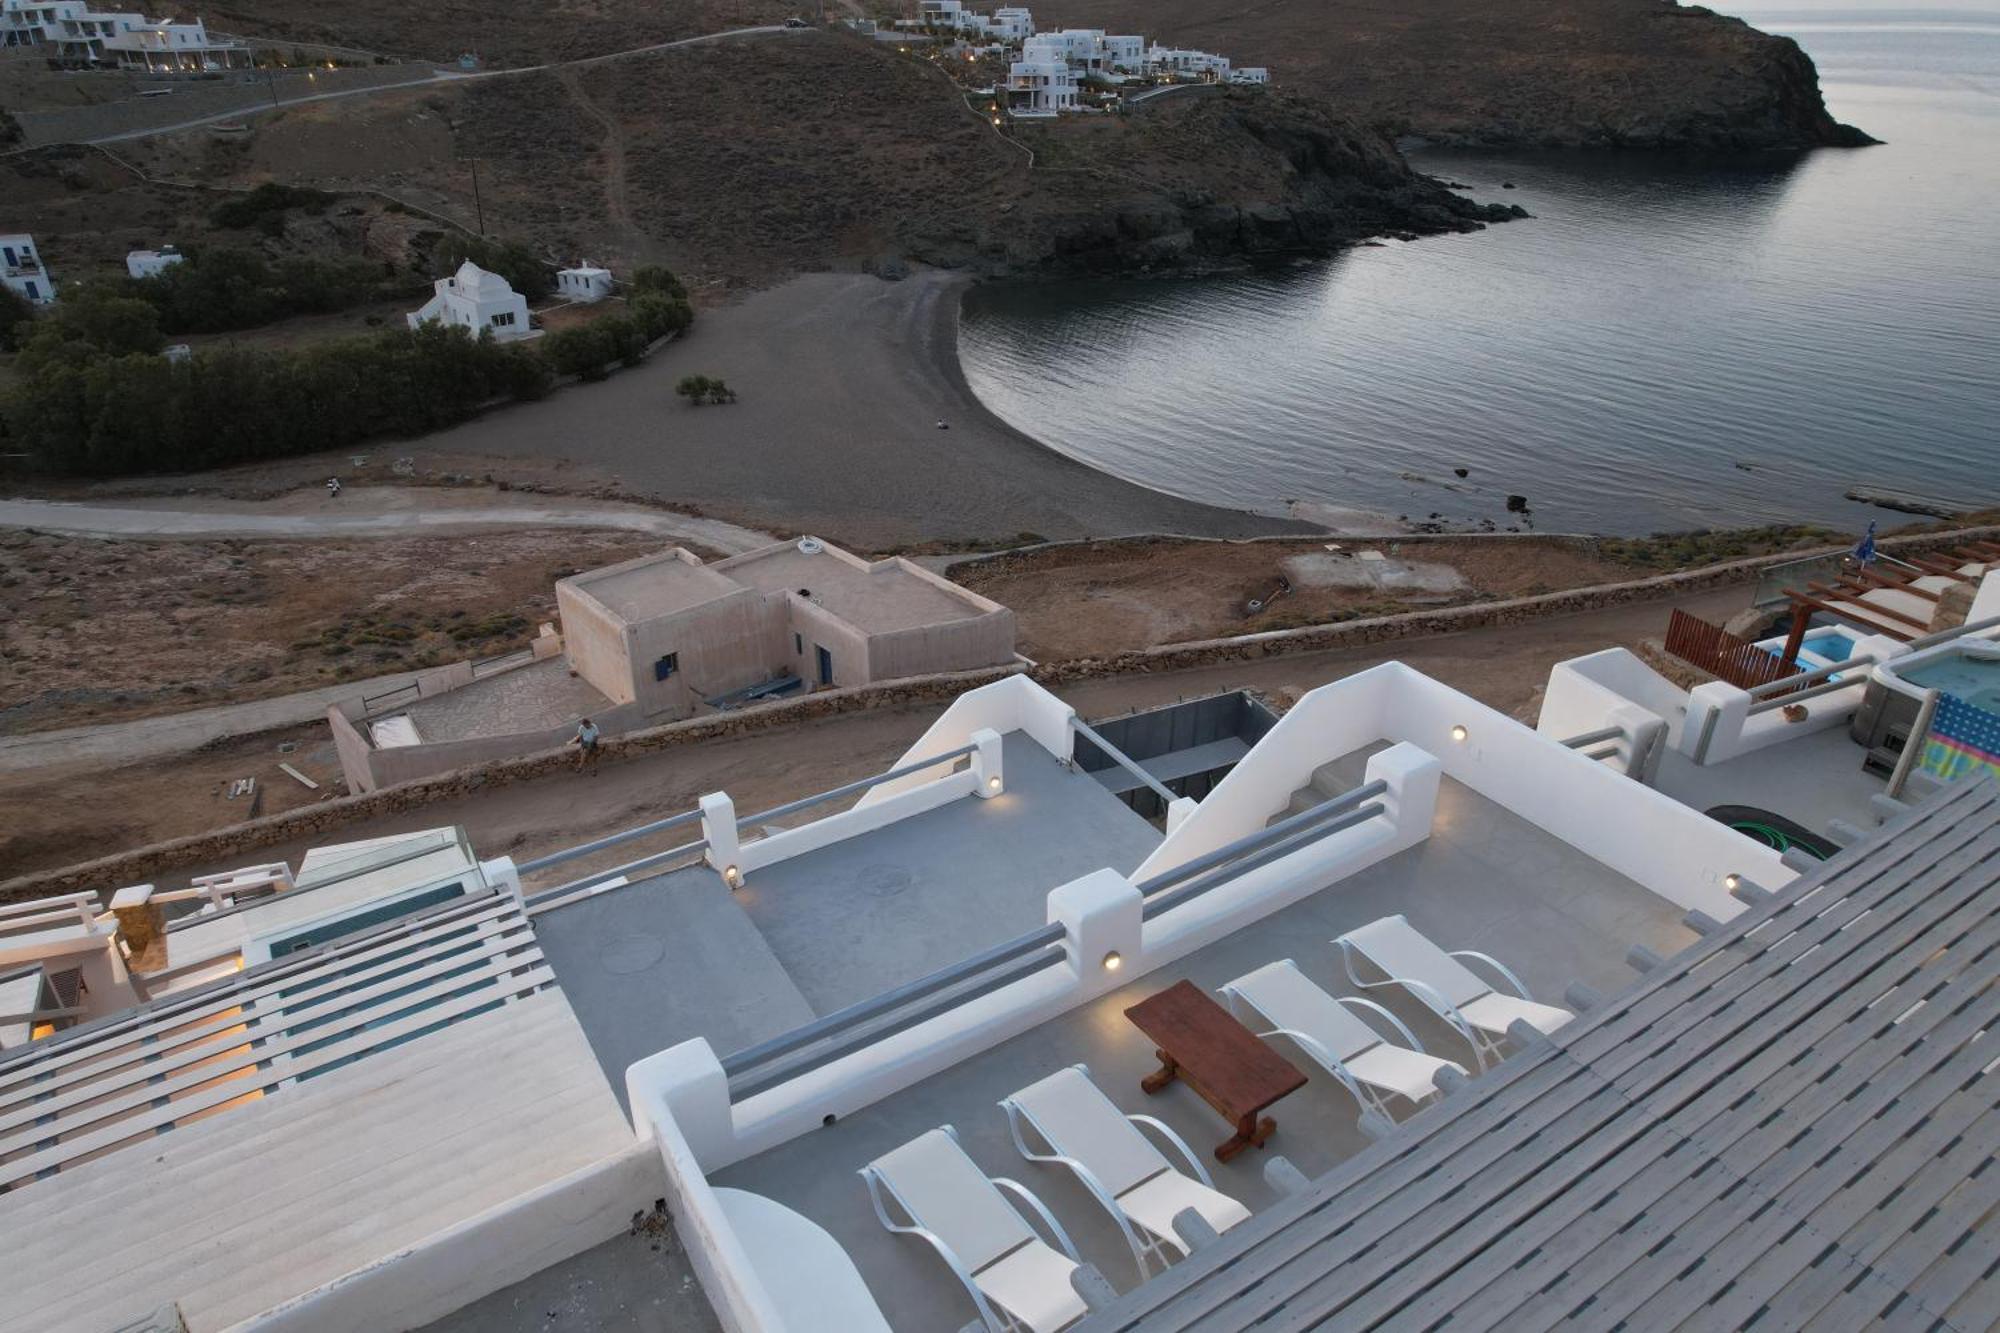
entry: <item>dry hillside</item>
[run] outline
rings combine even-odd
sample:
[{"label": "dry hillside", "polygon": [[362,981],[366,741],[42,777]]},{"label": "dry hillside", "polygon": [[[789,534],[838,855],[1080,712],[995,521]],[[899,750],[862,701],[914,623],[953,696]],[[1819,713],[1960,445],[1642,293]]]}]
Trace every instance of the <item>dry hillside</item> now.
[{"label": "dry hillside", "polygon": [[1285,86],[1328,98],[1341,111],[1390,130],[1464,143],[1687,147],[1794,148],[1855,141],[1855,132],[1834,123],[1821,102],[1815,68],[1793,40],[1759,32],[1736,19],[1666,0],[1425,0],[1416,4],[1386,4],[1373,0],[1275,0],[1247,5],[1231,0],[1063,0],[1035,8],[1038,22],[1142,32],[1157,40],[1221,51],[1240,64],[1266,64]]}]

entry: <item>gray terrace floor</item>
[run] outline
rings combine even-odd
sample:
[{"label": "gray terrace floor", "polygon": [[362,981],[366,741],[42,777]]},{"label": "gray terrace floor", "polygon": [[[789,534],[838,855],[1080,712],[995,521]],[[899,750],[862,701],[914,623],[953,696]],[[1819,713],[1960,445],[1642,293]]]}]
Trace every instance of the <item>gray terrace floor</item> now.
[{"label": "gray terrace floor", "polygon": [[[1152,1113],[1172,1125],[1203,1157],[1220,1187],[1258,1212],[1276,1198],[1260,1176],[1267,1154],[1248,1153],[1223,1166],[1208,1151],[1226,1136],[1226,1127],[1192,1092],[1178,1083],[1149,1098],[1136,1085],[1155,1066],[1149,1046],[1122,1016],[1122,1009],[1184,977],[1210,990],[1275,958],[1292,957],[1315,981],[1338,993],[1351,992],[1329,941],[1336,933],[1398,912],[1447,949],[1480,948],[1512,966],[1539,1000],[1558,1002],[1572,980],[1615,992],[1634,980],[1622,960],[1634,942],[1670,955],[1694,938],[1678,923],[1682,911],[1447,778],[1431,839],[1192,955],[838,1123],[718,1173],[715,1183],[762,1193],[795,1208],[828,1229],[854,1259],[894,1326],[909,1330],[957,1329],[973,1317],[973,1307],[936,1256],[919,1240],[887,1234],[874,1217],[856,1169],[931,1127],[951,1122],[971,1155],[990,1173],[1021,1179],[1050,1205],[1084,1253],[1123,1292],[1139,1276],[1129,1250],[1087,1195],[1062,1172],[1022,1161],[1009,1139],[997,1099],[1066,1064],[1088,1062],[1100,1086],[1127,1111]],[[1279,1046],[1309,1077],[1309,1086],[1271,1108],[1279,1126],[1268,1151],[1283,1154],[1311,1177],[1364,1147],[1353,1101],[1321,1071],[1283,1045]],[[1435,1053],[1472,1064],[1462,1041],[1411,1002],[1375,991]]]},{"label": "gray terrace floor", "polygon": [[440,742],[502,736],[557,727],[614,706],[600,691],[570,672],[567,658],[558,655],[473,681],[467,685],[414,702],[405,710],[424,742]]},{"label": "gray terrace floor", "polygon": [[1845,727],[1810,734],[1759,750],[1721,764],[1698,766],[1675,750],[1664,754],[1654,784],[1660,791],[1699,811],[1726,804],[1756,806],[1780,814],[1815,832],[1825,835],[1832,820],[1840,819],[1863,829],[1873,828],[1878,821],[1869,798],[1886,792],[1886,779],[1861,769],[1866,751],[1849,737]]},{"label": "gray terrace floor", "polygon": [[1065,768],[1023,733],[1002,738],[1006,791],[990,800],[971,797],[753,873],[734,895],[708,865],[683,868],[536,917],[539,942],[622,1103],[625,1069],[636,1060],[695,1036],[704,1036],[722,1056],[1046,924],[1046,894],[1065,882],[1102,868],[1130,872],[1160,842],[1160,834],[1089,775]]}]

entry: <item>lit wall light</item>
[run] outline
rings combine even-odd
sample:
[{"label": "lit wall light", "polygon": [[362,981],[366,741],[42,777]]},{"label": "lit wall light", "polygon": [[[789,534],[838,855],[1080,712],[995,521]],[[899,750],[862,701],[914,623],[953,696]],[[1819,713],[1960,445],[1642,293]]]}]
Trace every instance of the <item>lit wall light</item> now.
[{"label": "lit wall light", "polygon": [[1450,731],[1450,737],[1455,742],[1462,743],[1468,738],[1469,732],[1466,726],[1462,724],[1455,724]]},{"label": "lit wall light", "polygon": [[735,865],[729,865],[722,871],[722,876],[727,886],[733,889],[740,887],[743,881],[743,877],[739,867]]},{"label": "lit wall light", "polygon": [[1122,966],[1122,955],[1117,951],[1113,950],[1106,953],[1102,961],[1102,966],[1105,971],[1110,972],[1118,971]]},{"label": "lit wall light", "polygon": [[1002,780],[998,775],[987,779],[987,786],[990,791],[997,793],[1002,789]]},{"label": "lit wall light", "polygon": [[1728,890],[1732,892],[1738,888],[1742,882],[1739,874],[1731,873],[1725,876],[1723,880],[1724,887]]}]

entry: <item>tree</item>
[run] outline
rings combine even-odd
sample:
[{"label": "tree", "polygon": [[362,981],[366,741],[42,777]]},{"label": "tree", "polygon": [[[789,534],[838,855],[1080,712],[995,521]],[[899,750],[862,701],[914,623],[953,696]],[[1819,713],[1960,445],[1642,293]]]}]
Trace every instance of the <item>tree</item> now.
[{"label": "tree", "polygon": [[432,249],[430,266],[438,276],[448,275],[469,259],[479,267],[504,276],[513,289],[532,301],[549,295],[554,289],[552,266],[541,260],[525,243],[451,234],[440,239]]},{"label": "tree", "polygon": [[640,266],[634,271],[629,283],[635,293],[648,293],[661,294],[676,300],[684,301],[687,294],[684,286],[674,273],[662,265]]},{"label": "tree", "polygon": [[678,381],[675,391],[677,395],[687,399],[691,405],[700,405],[707,401],[710,388],[710,379],[703,375],[687,375]]},{"label": "tree", "polygon": [[0,286],[0,350],[17,351],[30,334],[35,316],[35,306],[12,288]]}]

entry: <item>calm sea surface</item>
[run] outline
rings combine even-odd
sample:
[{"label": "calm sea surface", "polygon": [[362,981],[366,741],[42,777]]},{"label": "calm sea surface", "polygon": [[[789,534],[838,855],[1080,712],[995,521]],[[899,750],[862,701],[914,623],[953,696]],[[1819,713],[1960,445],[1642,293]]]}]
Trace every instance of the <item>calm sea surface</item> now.
[{"label": "calm sea surface", "polygon": [[1832,111],[1887,142],[1883,147],[1718,162],[1629,155],[1416,153],[1416,165],[1488,199],[1522,203],[1536,216],[1467,236],[1359,249],[1332,261],[1227,279],[995,285],[975,290],[966,303],[960,355],[981,400],[1016,426],[1083,461],[1150,487],[1211,502],[1337,520],[1343,510],[1507,524],[1506,495],[1527,495],[1536,528],[1624,533],[1780,521],[1824,521],[1855,529],[1880,512],[1842,498],[1856,484],[2000,504],[2000,10],[1886,10],[1879,7],[1742,12],[1756,25],[1795,36],[1817,60]]}]

